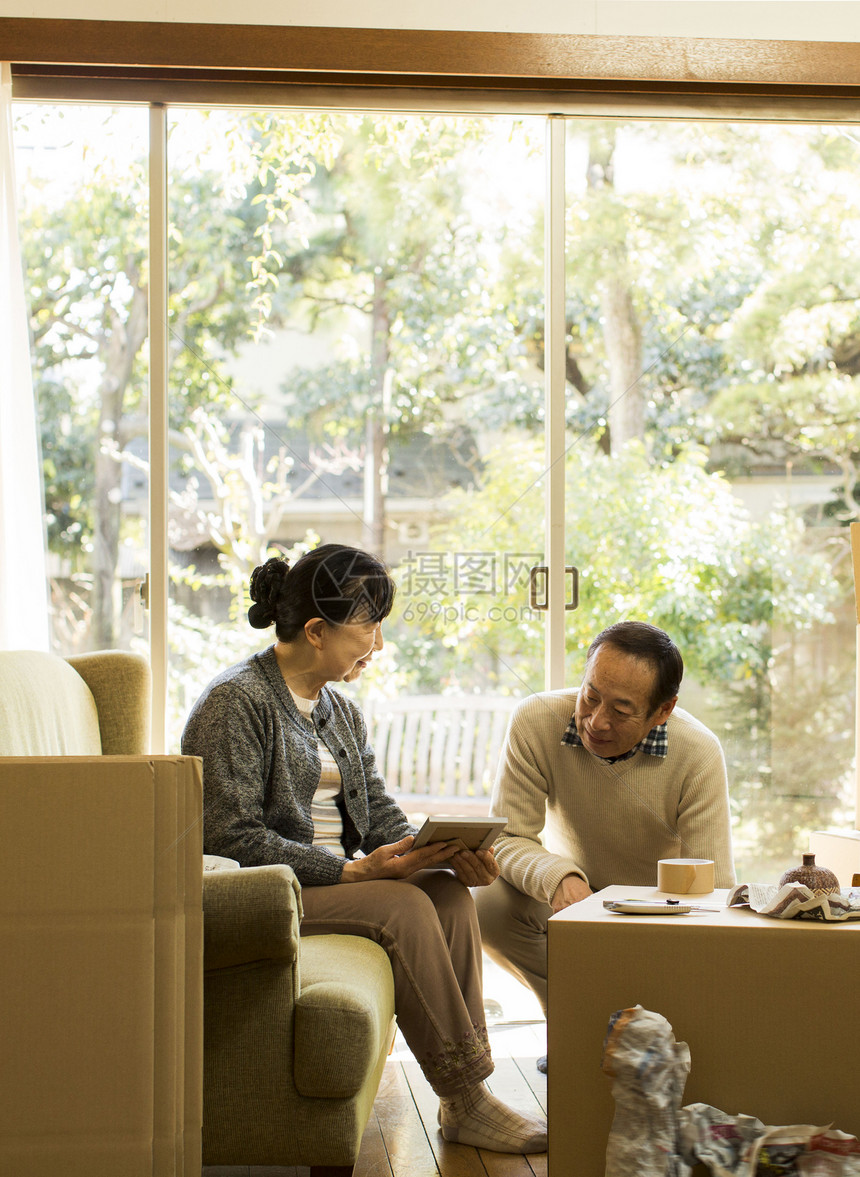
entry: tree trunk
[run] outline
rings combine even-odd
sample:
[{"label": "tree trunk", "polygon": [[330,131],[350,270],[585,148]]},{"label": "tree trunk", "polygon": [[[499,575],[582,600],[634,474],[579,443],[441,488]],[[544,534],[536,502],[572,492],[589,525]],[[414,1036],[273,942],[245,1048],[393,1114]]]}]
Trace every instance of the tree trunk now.
[{"label": "tree trunk", "polygon": [[[93,580],[92,619],[90,643],[93,649],[111,649],[118,645],[121,606],[121,585],[117,580],[120,540],[122,463],[104,451],[106,446],[114,446],[120,452],[125,442],[122,420],[126,393],[132,380],[135,359],[147,336],[147,293],[144,287],[135,284],[128,319],[124,323],[115,312],[108,315],[108,329],[100,344],[104,367],[99,393],[100,408],[95,460],[93,553],[92,558]],[[140,276],[131,269],[127,275],[132,282]]]},{"label": "tree trunk", "polygon": [[109,392],[104,388],[107,378],[107,373],[103,384],[99,430],[95,460],[93,552],[93,583],[91,643],[93,649],[111,649],[116,646],[117,624],[121,603],[117,598],[116,571],[119,550],[121,465],[102,451],[102,442],[115,441],[119,407],[115,390]]},{"label": "tree trunk", "polygon": [[587,180],[589,198],[604,235],[606,246],[602,253],[603,275],[597,284],[602,314],[602,329],[609,373],[609,413],[610,452],[617,455],[630,440],[644,438],[644,393],[641,386],[642,364],[641,332],[633,300],[633,287],[627,263],[626,212],[614,197],[614,156],[616,148],[616,129],[613,123],[594,124],[590,138]]},{"label": "tree trunk", "polygon": [[640,384],[642,357],[641,334],[632,299],[630,285],[623,271],[619,270],[602,280],[600,287],[600,298],[603,317],[603,332],[608,362],[610,381],[610,403],[608,415],[612,455],[619,453],[630,440],[644,438],[644,397]]}]

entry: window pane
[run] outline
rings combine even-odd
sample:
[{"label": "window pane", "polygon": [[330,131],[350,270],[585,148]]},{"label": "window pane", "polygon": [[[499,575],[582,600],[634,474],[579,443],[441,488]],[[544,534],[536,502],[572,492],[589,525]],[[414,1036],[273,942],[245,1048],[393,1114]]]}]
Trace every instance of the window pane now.
[{"label": "window pane", "polygon": [[106,648],[146,648],[147,632],[139,591],[148,567],[147,118],[145,109],[17,104],[14,128],[21,240],[31,321],[34,383],[41,429],[54,650],[63,654]]},{"label": "window pane", "polygon": [[[543,122],[539,120],[175,111],[170,120],[171,508],[170,747],[196,694],[217,671],[261,644],[245,622],[247,575],[267,555],[333,539],[377,549],[393,565],[400,588],[384,661],[354,689],[372,714],[405,697],[422,699],[513,698],[543,687],[543,617],[528,601],[528,570],[543,559]],[[858,142],[851,132],[827,127],[570,121],[567,154],[567,560],[581,569],[580,610],[568,615],[568,680],[577,681],[588,639],[611,619],[640,616],[664,625],[680,642],[688,667],[681,703],[711,725],[727,749],[740,877],[773,879],[800,854],[810,829],[851,822],[854,786],[854,610],[847,523],[855,519],[860,315],[854,268],[858,232]],[[42,432],[55,648],[63,652],[146,642],[138,588],[147,567],[146,118],[145,109],[17,104],[15,129],[22,231]]]},{"label": "window pane", "polygon": [[[170,637],[173,679],[183,685],[174,702],[174,740],[196,694],[219,669],[266,642],[246,625],[244,589],[252,569],[274,550],[294,554],[321,541],[344,542],[377,551],[393,566],[400,588],[379,665],[353,688],[370,711],[387,714],[403,697],[417,698],[439,728],[460,712],[449,700],[467,695],[514,697],[542,687],[542,616],[528,606],[528,571],[543,555],[542,129],[521,121],[340,114],[234,114],[174,113],[170,141],[172,331],[175,347],[172,374],[175,490],[171,539],[175,564]],[[477,722],[497,725],[474,739],[500,743],[509,704],[503,701]],[[490,788],[492,763],[481,764],[479,790]],[[392,761],[392,787],[409,787]]]},{"label": "window pane", "polygon": [[860,145],[853,134],[828,127],[571,121],[567,141],[567,288],[569,407],[568,490],[568,559],[580,567],[582,604],[570,627],[569,651],[579,667],[590,635],[610,621],[637,617],[660,625],[676,637],[688,666],[680,702],[720,735],[728,761],[739,879],[774,882],[806,847],[809,830],[851,823],[853,790],[854,612],[847,523],[857,516],[860,302],[854,263],[860,220]]}]

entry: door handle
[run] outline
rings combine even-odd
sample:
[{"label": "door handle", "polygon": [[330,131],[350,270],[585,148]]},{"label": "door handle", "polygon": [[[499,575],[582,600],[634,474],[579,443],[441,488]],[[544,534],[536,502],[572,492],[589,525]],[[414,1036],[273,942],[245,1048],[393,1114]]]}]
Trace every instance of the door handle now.
[{"label": "door handle", "polygon": [[[529,569],[529,602],[532,609],[538,611],[545,611],[548,607],[548,567],[544,565],[536,565]],[[579,604],[579,574],[577,566],[565,566],[565,575],[571,578],[570,598],[564,604],[565,611],[571,611],[577,609]],[[541,576],[543,580],[543,601],[538,601],[538,581]]]}]

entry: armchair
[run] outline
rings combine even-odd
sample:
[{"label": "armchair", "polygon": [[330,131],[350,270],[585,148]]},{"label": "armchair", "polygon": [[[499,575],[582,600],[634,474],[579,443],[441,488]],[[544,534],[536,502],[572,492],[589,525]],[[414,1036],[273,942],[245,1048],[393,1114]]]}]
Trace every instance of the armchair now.
[{"label": "armchair", "polygon": [[[0,1009],[13,1010],[27,998],[28,1018],[0,1064],[0,1169],[41,1177],[60,1171],[98,1177],[133,1171],[128,1158],[108,1149],[100,1160],[98,1130],[126,1115],[135,1152],[146,1154],[143,1171],[168,1175],[197,1170],[204,1165],[309,1165],[315,1177],[340,1177],[352,1171],[394,1035],[393,978],[382,947],[354,936],[299,937],[302,890],[286,865],[202,873],[200,761],[193,757],[146,757],[151,680],[145,658],[114,650],[64,659],[32,651],[0,651],[0,824],[19,833],[14,849],[0,861],[0,921],[20,939],[21,962],[0,972]],[[32,1148],[44,1151],[44,1166],[29,1167],[20,1149],[5,1156],[3,1139],[20,1134],[23,1116]],[[98,955],[129,920],[136,920],[135,954],[116,950],[109,963]],[[33,1049],[53,1076],[53,1103],[40,1080],[22,1086],[21,1071],[35,1074]],[[34,965],[49,959],[57,980],[51,985]],[[137,904],[132,915],[117,910],[117,893]],[[65,936],[62,961],[55,960],[57,936]],[[109,1010],[97,1001],[92,991],[110,994]],[[100,1018],[96,1038],[85,1017]],[[52,1132],[63,1159],[49,1152]],[[71,1136],[56,1135],[66,1122]]]},{"label": "armchair", "polygon": [[330,935],[300,938],[301,889],[292,870],[285,865],[208,872],[204,879],[204,1165],[310,1165],[312,1177],[344,1177],[352,1171],[394,1035],[394,990],[390,964],[381,946],[356,936]]}]

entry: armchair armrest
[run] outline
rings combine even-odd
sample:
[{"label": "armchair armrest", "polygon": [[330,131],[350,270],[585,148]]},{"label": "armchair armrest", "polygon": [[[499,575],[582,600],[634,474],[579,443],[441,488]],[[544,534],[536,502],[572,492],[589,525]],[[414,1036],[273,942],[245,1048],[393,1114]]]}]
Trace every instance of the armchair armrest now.
[{"label": "armchair armrest", "polygon": [[264,960],[298,961],[299,925],[302,913],[300,886],[292,869],[284,864],[235,870],[215,871],[204,874],[203,889],[204,933],[204,967],[206,971],[228,968]]}]

